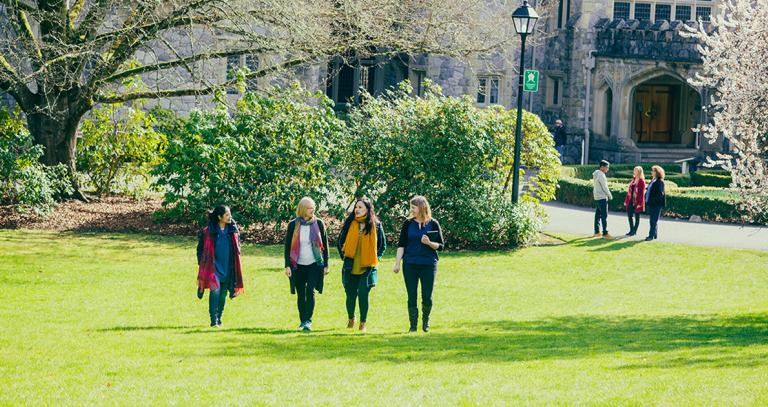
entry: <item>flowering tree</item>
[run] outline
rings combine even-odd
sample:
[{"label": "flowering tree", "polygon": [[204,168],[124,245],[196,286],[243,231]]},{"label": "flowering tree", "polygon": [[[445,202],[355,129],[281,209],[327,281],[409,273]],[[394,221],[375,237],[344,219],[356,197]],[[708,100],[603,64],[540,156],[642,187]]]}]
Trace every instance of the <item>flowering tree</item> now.
[{"label": "flowering tree", "polygon": [[734,148],[733,154],[717,153],[717,159],[708,159],[711,165],[719,164],[732,172],[732,186],[740,191],[740,207],[745,213],[745,220],[765,223],[768,219],[768,174],[766,170],[768,123],[768,27],[768,9],[762,0],[723,0],[719,15],[713,15],[714,30],[708,29],[700,21],[697,28],[689,28],[689,36],[699,39],[703,45],[699,47],[704,63],[704,71],[688,81],[695,86],[703,86],[717,89],[716,95],[712,98],[710,110],[712,122],[702,126],[701,130],[712,144],[721,136],[730,141]]}]

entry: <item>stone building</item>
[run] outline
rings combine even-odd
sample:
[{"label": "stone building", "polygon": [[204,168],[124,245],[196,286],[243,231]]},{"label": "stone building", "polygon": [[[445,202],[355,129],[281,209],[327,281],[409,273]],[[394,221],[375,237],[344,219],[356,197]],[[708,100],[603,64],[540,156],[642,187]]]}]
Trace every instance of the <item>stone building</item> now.
[{"label": "stone building", "polygon": [[[524,108],[539,115],[548,126],[554,127],[555,120],[562,119],[567,128],[566,163],[594,162],[603,158],[615,163],[666,162],[706,155],[723,148],[722,143],[710,144],[691,129],[708,121],[706,106],[712,90],[691,87],[686,80],[702,69],[702,61],[695,41],[680,34],[684,25],[695,26],[697,18],[709,22],[710,15],[717,12],[719,0],[533,0],[531,4],[556,1],[556,9],[546,21],[541,21],[549,35],[543,42],[526,50],[526,69],[539,70],[539,92],[524,92]],[[451,96],[471,95],[479,108],[498,104],[512,110],[517,107],[518,62],[493,57],[488,61],[467,64],[443,55],[404,55],[388,60],[374,59],[350,61],[333,60],[296,69],[293,74],[308,87],[323,89],[336,103],[337,109],[342,110],[361,102],[358,89],[363,88],[376,95],[409,78],[416,97],[424,94],[423,79],[429,79],[442,86],[444,94]],[[245,66],[252,70],[259,68],[259,58],[245,55],[218,60],[200,62],[201,79],[213,83],[226,80],[234,68]],[[184,83],[194,85],[196,79],[180,69],[161,76],[145,75],[144,80],[150,87],[161,86],[158,81],[166,81],[166,87]],[[186,98],[150,101],[183,113],[195,107],[211,106],[211,97]],[[172,53],[159,42],[155,50],[137,54],[138,61],[145,64],[168,61]],[[190,46],[189,38],[167,38],[178,50]],[[247,89],[273,85],[264,79],[246,84]],[[228,91],[233,101],[239,97],[238,91]]]}]

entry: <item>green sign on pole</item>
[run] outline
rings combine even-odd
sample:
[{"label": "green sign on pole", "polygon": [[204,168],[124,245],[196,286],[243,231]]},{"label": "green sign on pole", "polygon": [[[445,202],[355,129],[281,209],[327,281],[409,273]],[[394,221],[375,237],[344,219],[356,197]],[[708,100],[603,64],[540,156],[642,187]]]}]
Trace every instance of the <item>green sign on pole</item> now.
[{"label": "green sign on pole", "polygon": [[523,85],[524,91],[533,92],[538,92],[538,82],[539,72],[534,70],[524,70],[524,81]]}]

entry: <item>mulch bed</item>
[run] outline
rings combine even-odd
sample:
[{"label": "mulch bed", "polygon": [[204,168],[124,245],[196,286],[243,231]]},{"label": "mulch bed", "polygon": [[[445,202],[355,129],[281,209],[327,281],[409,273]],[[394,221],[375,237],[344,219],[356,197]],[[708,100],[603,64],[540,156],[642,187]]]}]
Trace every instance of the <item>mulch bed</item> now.
[{"label": "mulch bed", "polygon": [[[202,228],[198,225],[163,222],[158,223],[153,220],[153,214],[162,208],[162,197],[152,196],[142,201],[136,201],[126,196],[112,195],[86,203],[78,200],[67,200],[58,204],[55,210],[45,217],[39,217],[33,213],[23,214],[18,213],[13,205],[0,205],[0,229],[22,229],[64,231],[115,232],[150,233],[154,234],[196,237]],[[278,231],[273,224],[258,224],[241,231],[241,241],[250,243],[267,244],[283,243],[285,236],[285,226]],[[323,217],[330,230],[338,230],[341,222]]]}]

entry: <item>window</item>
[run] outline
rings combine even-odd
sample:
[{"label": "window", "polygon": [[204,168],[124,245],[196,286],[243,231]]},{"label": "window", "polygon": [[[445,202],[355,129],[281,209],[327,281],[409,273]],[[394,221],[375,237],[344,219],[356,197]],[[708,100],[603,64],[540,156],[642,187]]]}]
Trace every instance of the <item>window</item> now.
[{"label": "window", "polygon": [[[245,65],[251,73],[257,72],[259,69],[259,61],[257,55],[245,55]],[[246,86],[246,91],[251,92],[255,91],[257,88],[258,80],[256,78],[248,80],[245,84]]]},{"label": "window", "polygon": [[[226,68],[227,75],[226,77],[227,81],[234,79],[237,70],[241,66],[240,62],[240,56],[231,56],[227,57]],[[225,92],[229,95],[238,95],[238,90],[233,88],[228,88]]]},{"label": "window", "polygon": [[635,3],[635,9],[634,18],[641,21],[646,20],[651,20],[651,4],[647,3]]},{"label": "window", "polygon": [[690,6],[686,6],[676,5],[675,14],[675,20],[686,21],[690,21],[691,19],[691,8]]},{"label": "window", "polygon": [[355,89],[354,84],[354,68],[353,68],[344,64],[339,71],[337,78],[338,85],[336,103],[352,103]]},{"label": "window", "polygon": [[563,85],[563,78],[558,76],[559,77],[546,76],[546,86],[545,91],[544,102],[546,107],[559,107],[562,105]]},{"label": "window", "polygon": [[414,89],[416,92],[416,96],[421,97],[425,96],[424,95],[424,88],[425,72],[415,72],[416,78],[416,82],[414,85]]},{"label": "window", "polygon": [[367,60],[363,59],[358,61],[354,66],[345,64],[340,60],[328,63],[325,94],[337,104],[337,108],[342,109],[347,107],[338,105],[358,105],[361,101],[361,88],[375,96],[376,84],[376,59]]},{"label": "window", "polygon": [[[705,21],[710,21],[710,14],[714,11],[712,5],[712,0],[646,0],[630,1],[626,0],[619,2],[615,2],[613,18],[626,20],[631,19],[646,21],[659,21],[663,20],[672,21],[676,20],[683,21],[689,21],[700,17]],[[691,14],[695,11],[695,15]]]},{"label": "window", "polygon": [[557,24],[557,28],[563,28],[568,19],[570,14],[571,0],[560,0],[559,3],[558,9]]},{"label": "window", "polygon": [[478,78],[478,82],[477,105],[490,105],[499,103],[499,86],[500,80],[497,78]]},{"label": "window", "polygon": [[626,2],[615,2],[614,5],[614,19],[621,19],[628,20],[630,17],[630,3]]},{"label": "window", "polygon": [[667,20],[667,21],[671,20],[671,4],[656,4],[655,15],[654,21]]},{"label": "window", "polygon": [[706,22],[710,21],[711,9],[711,7],[696,7],[696,17],[697,21],[700,17],[702,21],[706,21]]}]

